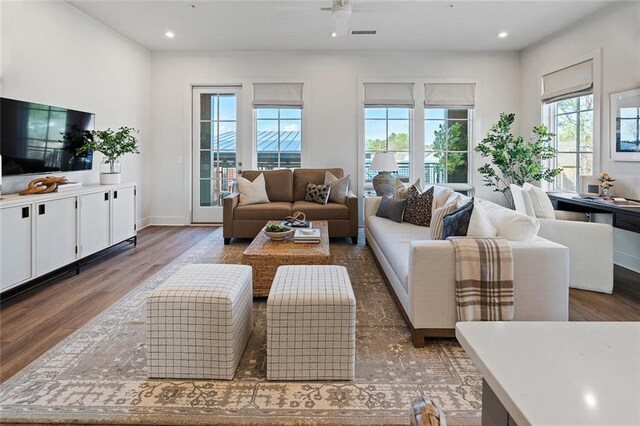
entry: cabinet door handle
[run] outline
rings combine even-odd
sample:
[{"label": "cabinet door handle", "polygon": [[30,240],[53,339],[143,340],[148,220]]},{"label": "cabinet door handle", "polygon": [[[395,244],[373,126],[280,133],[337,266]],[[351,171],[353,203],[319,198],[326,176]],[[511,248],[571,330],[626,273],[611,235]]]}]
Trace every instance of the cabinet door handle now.
[{"label": "cabinet door handle", "polygon": [[22,218],[28,218],[29,216],[29,207],[23,207],[22,210]]},{"label": "cabinet door handle", "polygon": [[38,210],[39,215],[43,215],[47,212],[45,210],[45,206],[44,204],[40,204],[38,207],[39,211]]},{"label": "cabinet door handle", "polygon": [[114,199],[118,198],[118,191],[114,191],[114,197],[113,197]]},{"label": "cabinet door handle", "polygon": [[109,200],[109,193],[107,192],[105,193],[104,194],[104,200],[107,201]]}]

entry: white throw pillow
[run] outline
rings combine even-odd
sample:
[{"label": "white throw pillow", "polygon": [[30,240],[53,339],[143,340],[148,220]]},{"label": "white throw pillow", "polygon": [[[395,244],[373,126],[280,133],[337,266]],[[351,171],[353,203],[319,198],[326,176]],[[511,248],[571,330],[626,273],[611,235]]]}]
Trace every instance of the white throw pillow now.
[{"label": "white throw pillow", "polygon": [[489,218],[480,202],[476,199],[474,199],[474,204],[467,231],[467,236],[494,237],[497,235],[497,229]]},{"label": "white throw pillow", "polygon": [[526,214],[529,216],[536,217],[536,215],[529,192],[524,190],[523,188],[512,183],[509,187],[511,192],[514,203],[515,209],[518,212]]},{"label": "white throw pillow", "polygon": [[537,219],[501,206],[486,200],[479,200],[485,212],[497,230],[497,235],[511,241],[534,241],[539,231],[540,223]]},{"label": "white throw pillow", "polygon": [[443,206],[447,203],[448,197],[454,192],[452,188],[435,185],[429,185],[423,190],[425,190],[432,186],[434,187],[434,191],[432,207],[432,213],[436,209]]},{"label": "white throw pillow", "polygon": [[246,205],[262,203],[270,203],[266,190],[266,184],[263,172],[262,173],[252,182],[241,176],[237,176],[237,186],[240,194],[239,199],[239,205]]},{"label": "white throw pillow", "polygon": [[544,190],[540,188],[529,183],[525,183],[523,186],[523,190],[530,195],[531,200],[536,217],[540,219],[555,219],[555,214],[553,206],[549,198]]}]

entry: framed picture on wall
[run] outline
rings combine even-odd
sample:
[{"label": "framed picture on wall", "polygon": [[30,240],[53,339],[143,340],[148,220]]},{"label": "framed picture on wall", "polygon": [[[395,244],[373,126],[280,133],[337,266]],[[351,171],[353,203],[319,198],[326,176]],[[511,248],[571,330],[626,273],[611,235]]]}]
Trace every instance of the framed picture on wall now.
[{"label": "framed picture on wall", "polygon": [[610,118],[611,140],[611,159],[615,161],[640,161],[640,88],[611,94],[610,102],[611,120]]}]

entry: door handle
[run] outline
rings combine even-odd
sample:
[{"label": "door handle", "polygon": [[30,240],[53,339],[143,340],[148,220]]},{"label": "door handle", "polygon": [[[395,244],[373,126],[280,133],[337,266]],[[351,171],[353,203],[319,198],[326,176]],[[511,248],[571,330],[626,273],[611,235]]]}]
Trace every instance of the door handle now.
[{"label": "door handle", "polygon": [[118,191],[114,191],[114,195],[113,197],[114,199],[118,198]]},{"label": "door handle", "polygon": [[22,210],[22,218],[28,218],[29,216],[29,207],[23,207]]},{"label": "door handle", "polygon": [[107,192],[105,193],[104,194],[104,200],[107,201],[109,200],[109,193]]},{"label": "door handle", "polygon": [[38,212],[39,215],[44,215],[46,212],[45,208],[45,204],[40,204],[38,207],[39,211]]}]

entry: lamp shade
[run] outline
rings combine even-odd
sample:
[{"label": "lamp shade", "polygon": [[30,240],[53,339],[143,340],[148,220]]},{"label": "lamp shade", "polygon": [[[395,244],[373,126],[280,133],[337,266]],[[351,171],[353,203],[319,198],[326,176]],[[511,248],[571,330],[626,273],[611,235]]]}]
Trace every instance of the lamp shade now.
[{"label": "lamp shade", "polygon": [[370,167],[372,170],[383,171],[395,171],[399,170],[399,168],[394,154],[386,152],[377,152],[374,156]]}]

